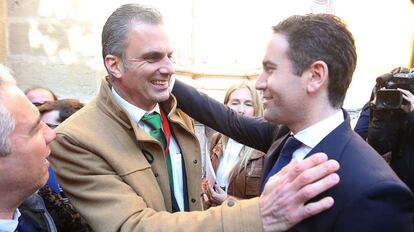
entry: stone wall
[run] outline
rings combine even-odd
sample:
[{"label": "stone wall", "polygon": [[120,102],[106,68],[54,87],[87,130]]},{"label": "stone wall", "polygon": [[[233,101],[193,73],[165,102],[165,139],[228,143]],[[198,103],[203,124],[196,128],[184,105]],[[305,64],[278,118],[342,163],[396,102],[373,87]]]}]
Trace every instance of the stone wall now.
[{"label": "stone wall", "polygon": [[[162,0],[156,1],[142,0],[0,0],[0,61],[14,70],[19,84],[22,89],[37,85],[49,87],[61,98],[73,97],[87,103],[97,92],[101,79],[105,74],[101,56],[100,35],[103,24],[112,11],[122,3],[135,2],[153,5],[163,13],[170,36],[175,55],[177,74],[203,91],[221,100],[227,87],[235,81],[251,79],[258,73],[266,42],[271,34],[271,26],[289,15],[307,13],[325,8],[314,5],[326,1],[293,0],[282,3],[272,0],[264,0],[259,3],[234,0],[182,0],[178,1]],[[412,3],[404,0],[375,2],[375,11],[366,11],[372,3],[358,0],[340,1],[329,0],[329,10],[344,19],[355,36],[359,56],[356,72],[345,102],[346,108],[358,108],[368,99],[375,77],[397,66],[410,66],[414,28],[414,7]],[[395,25],[405,25],[405,30],[398,30],[398,36],[394,35]]]}]

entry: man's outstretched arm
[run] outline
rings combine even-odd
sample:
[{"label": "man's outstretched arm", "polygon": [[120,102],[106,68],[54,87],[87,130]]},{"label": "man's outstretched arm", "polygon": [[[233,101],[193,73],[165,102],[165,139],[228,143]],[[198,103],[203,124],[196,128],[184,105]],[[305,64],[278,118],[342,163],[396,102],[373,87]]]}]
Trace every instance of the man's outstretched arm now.
[{"label": "man's outstretched arm", "polygon": [[228,107],[203,93],[201,93],[194,88],[176,79],[175,81],[172,93],[177,99],[178,107],[193,118],[201,123],[206,125],[232,138],[241,143],[264,152],[267,152],[272,143],[276,138],[277,134],[285,134],[283,133],[277,133],[280,129],[280,127],[266,121],[261,117],[253,118],[239,115]]}]

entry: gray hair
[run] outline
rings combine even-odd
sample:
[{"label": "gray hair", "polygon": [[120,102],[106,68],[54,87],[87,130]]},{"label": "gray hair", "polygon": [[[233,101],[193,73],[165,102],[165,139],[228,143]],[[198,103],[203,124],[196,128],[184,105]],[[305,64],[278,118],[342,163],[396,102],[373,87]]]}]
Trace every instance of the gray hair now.
[{"label": "gray hair", "polygon": [[6,109],[1,105],[0,106],[0,158],[3,157],[8,156],[11,152],[11,144],[9,138],[9,136],[14,129],[15,127],[15,121],[8,110]]},{"label": "gray hair", "polygon": [[111,81],[113,78],[111,74],[106,66],[105,61],[105,57],[110,54],[120,57],[123,64],[124,69],[127,69],[128,67],[126,60],[125,48],[127,45],[127,39],[129,30],[132,22],[143,23],[154,25],[162,25],[163,21],[161,13],[153,7],[137,4],[125,4],[115,10],[107,20],[103,28],[102,35],[102,54],[104,62],[105,68],[106,68]]},{"label": "gray hair", "polygon": [[[9,139],[10,133],[14,130],[15,126],[15,121],[10,112],[1,104],[2,102],[2,96],[0,93],[0,158],[9,155],[11,152],[11,144]],[[14,79],[11,74],[10,70],[4,66],[5,65],[0,64],[0,91],[6,84],[11,84],[15,85],[16,83]]]}]

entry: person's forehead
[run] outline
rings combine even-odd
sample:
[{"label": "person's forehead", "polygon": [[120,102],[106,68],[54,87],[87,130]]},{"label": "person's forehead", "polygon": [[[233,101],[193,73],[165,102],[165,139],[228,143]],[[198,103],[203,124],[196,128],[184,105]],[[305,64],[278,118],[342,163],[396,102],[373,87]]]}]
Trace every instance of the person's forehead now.
[{"label": "person's forehead", "polygon": [[[132,23],[127,41],[127,47],[133,47],[138,48],[145,52],[150,52],[153,50],[160,50],[158,49],[166,50],[166,52],[170,52],[172,49],[170,43],[169,37],[163,25],[157,25],[141,23]],[[138,39],[139,43],[136,42]]]},{"label": "person's forehead", "polygon": [[11,85],[2,89],[2,94],[1,99],[2,103],[9,111],[16,120],[30,120],[34,117],[38,118],[40,114],[35,106],[31,104],[29,100],[21,90],[17,86]]},{"label": "person's forehead", "polygon": [[288,65],[290,62],[290,60],[288,56],[289,44],[287,38],[283,34],[279,34],[275,33],[269,41],[263,61],[263,65],[276,66],[279,68],[282,66]]},{"label": "person's forehead", "polygon": [[280,51],[287,51],[289,47],[289,43],[286,36],[282,34],[278,33],[274,33],[269,42],[268,47],[274,50],[276,49]]},{"label": "person's forehead", "polygon": [[33,89],[27,93],[27,96],[32,103],[34,100],[39,101],[52,101],[54,100],[53,96],[48,90],[44,89]]},{"label": "person's forehead", "polygon": [[250,90],[246,87],[241,87],[243,88],[239,88],[233,91],[230,96],[230,99],[234,99],[238,98],[239,99],[244,99],[251,100],[252,98],[252,96]]}]

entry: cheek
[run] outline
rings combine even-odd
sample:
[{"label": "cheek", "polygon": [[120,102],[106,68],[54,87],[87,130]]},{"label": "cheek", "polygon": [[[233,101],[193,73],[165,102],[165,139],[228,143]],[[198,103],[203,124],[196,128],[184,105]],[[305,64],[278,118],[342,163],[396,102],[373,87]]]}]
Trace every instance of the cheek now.
[{"label": "cheek", "polygon": [[237,111],[238,106],[236,105],[226,105],[233,110]]},{"label": "cheek", "polygon": [[277,92],[278,86],[280,85],[280,81],[276,81],[274,78],[270,78],[267,83],[267,91],[273,95]]},{"label": "cheek", "polygon": [[246,115],[249,116],[253,117],[254,115],[254,108],[252,107],[248,107],[246,110]]},{"label": "cheek", "polygon": [[46,142],[45,136],[48,136],[42,133],[38,133],[38,135],[28,143],[33,155],[37,156],[38,159],[41,160],[45,157],[48,151],[48,148]]}]

